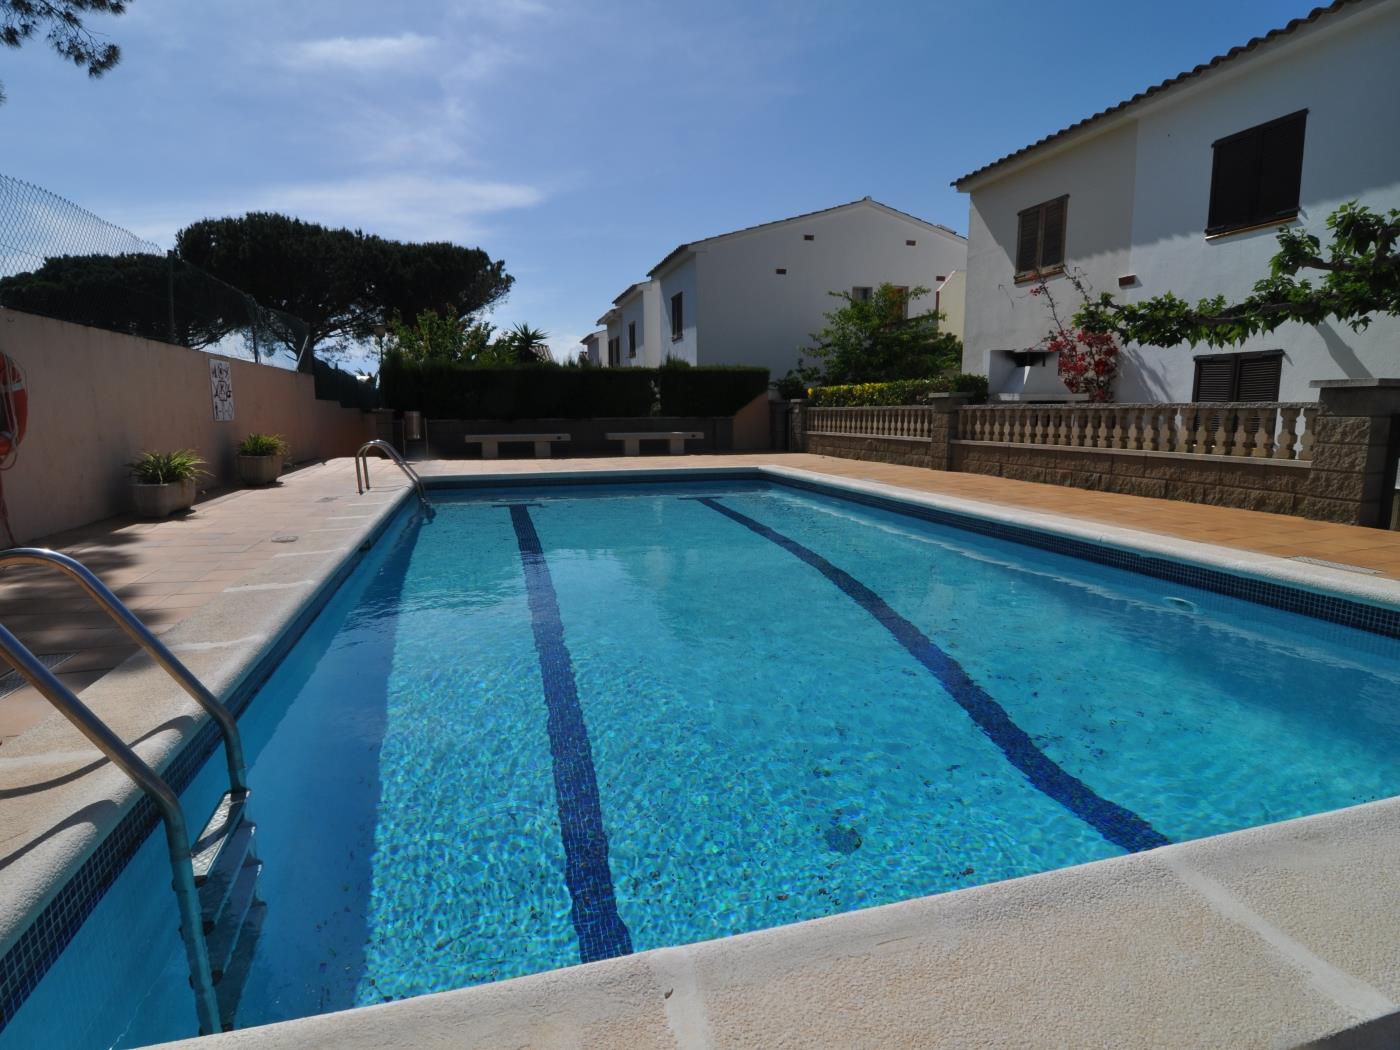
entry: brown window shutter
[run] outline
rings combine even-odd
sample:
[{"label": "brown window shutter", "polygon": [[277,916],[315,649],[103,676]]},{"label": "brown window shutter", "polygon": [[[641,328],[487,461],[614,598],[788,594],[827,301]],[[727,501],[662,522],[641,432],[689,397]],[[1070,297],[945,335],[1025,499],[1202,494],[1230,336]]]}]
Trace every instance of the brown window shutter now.
[{"label": "brown window shutter", "polygon": [[1066,201],[1062,198],[1048,203],[1043,206],[1042,233],[1039,267],[1044,268],[1061,264],[1064,260]]},{"label": "brown window shutter", "polygon": [[1218,143],[1214,149],[1207,233],[1211,233],[1251,224],[1255,218],[1260,165],[1260,139],[1257,133],[1246,133]]},{"label": "brown window shutter", "polygon": [[1236,399],[1243,402],[1273,402],[1278,400],[1281,374],[1282,355],[1271,354],[1266,356],[1244,357],[1239,362]]},{"label": "brown window shutter", "polygon": [[1031,272],[1037,268],[1037,258],[1039,242],[1041,208],[1037,207],[1023,212],[1019,216],[1019,222],[1015,268],[1018,274]]},{"label": "brown window shutter", "polygon": [[1227,402],[1235,400],[1235,382],[1237,359],[1236,355],[1223,355],[1216,357],[1203,357],[1196,360],[1196,365],[1193,400],[1197,402]]},{"label": "brown window shutter", "polygon": [[1261,160],[1257,210],[1259,222],[1294,217],[1299,207],[1306,117],[1305,111],[1261,128]]}]

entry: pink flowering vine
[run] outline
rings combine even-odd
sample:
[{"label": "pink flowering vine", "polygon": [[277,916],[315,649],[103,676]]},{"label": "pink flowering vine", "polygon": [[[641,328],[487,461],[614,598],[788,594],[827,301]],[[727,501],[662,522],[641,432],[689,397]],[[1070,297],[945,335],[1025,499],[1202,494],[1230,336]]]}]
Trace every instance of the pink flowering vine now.
[{"label": "pink flowering vine", "polygon": [[[1109,402],[1113,400],[1113,384],[1117,377],[1121,350],[1112,334],[1065,326],[1060,317],[1057,305],[1043,276],[1029,292],[1032,296],[1045,298],[1050,311],[1054,327],[1040,343],[1044,350],[1057,353],[1058,375],[1070,393],[1087,394],[1090,401]],[[1082,276],[1066,272],[1074,287],[1088,302],[1088,295]]]}]

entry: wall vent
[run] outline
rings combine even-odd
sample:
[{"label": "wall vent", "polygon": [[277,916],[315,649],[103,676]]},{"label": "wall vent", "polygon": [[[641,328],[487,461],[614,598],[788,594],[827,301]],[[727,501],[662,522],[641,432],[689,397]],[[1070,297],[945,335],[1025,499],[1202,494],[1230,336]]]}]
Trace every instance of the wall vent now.
[{"label": "wall vent", "polygon": [[804,241],[814,241],[814,234],[804,234],[803,237]]},{"label": "wall vent", "polygon": [[780,275],[787,275],[787,268],[775,268],[775,274]]},{"label": "wall vent", "polygon": [[910,239],[905,241],[906,246],[916,246],[916,240]]}]

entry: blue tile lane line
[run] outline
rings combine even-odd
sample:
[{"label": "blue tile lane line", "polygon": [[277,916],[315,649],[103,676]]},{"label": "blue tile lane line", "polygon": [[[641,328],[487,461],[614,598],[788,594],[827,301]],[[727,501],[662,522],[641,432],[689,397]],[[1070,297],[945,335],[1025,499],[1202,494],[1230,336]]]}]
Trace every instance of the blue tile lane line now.
[{"label": "blue tile lane line", "polygon": [[571,918],[578,937],[582,963],[632,953],[630,933],[617,910],[591,747],[580,703],[553,582],[528,508],[516,503],[509,508],[520,551],[535,642],[542,674],[555,788],[565,856],[565,880],[572,899]]},{"label": "blue tile lane line", "polygon": [[789,552],[821,573],[885,627],[908,652],[923,665],[1031,784],[1096,829],[1106,839],[1131,853],[1168,844],[1169,840],[1134,812],[1101,797],[1047,756],[984,689],[967,674],[960,664],[891,607],[873,590],[807,547],[709,496],[696,500]]}]

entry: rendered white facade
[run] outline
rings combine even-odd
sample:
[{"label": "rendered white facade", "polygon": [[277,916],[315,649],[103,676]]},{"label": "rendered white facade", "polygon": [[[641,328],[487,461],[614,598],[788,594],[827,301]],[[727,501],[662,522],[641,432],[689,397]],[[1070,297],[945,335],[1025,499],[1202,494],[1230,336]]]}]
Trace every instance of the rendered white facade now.
[{"label": "rendered white facade", "polygon": [[[1170,291],[1191,302],[1218,294],[1233,302],[1249,293],[1277,249],[1277,225],[1208,237],[1205,233],[1212,175],[1214,141],[1300,110],[1307,112],[1298,224],[1328,242],[1325,219],[1339,205],[1352,199],[1379,211],[1400,207],[1400,61],[1400,0],[1360,0],[1263,44],[1024,154],[959,180],[957,186],[971,194],[964,369],[988,375],[993,393],[1006,387],[1012,359],[1004,351],[1026,350],[1045,338],[1051,324],[1045,304],[1014,278],[1018,211],[1067,193],[1066,266],[1084,274],[1091,287],[1133,302]],[[1400,376],[1400,320],[1382,317],[1360,334],[1335,321],[1314,328],[1293,324],[1224,351],[1284,350],[1279,396],[1284,401],[1316,400],[1310,380]],[[1223,352],[1207,347],[1143,348],[1126,346],[1115,395],[1122,402],[1192,400],[1196,354]],[[1072,313],[1078,299],[1067,279],[1051,277],[1052,294]]]},{"label": "rendered white facade", "polygon": [[[700,365],[735,364],[767,367],[775,380],[797,366],[801,350],[825,324],[824,315],[841,304],[828,293],[886,284],[932,290],[910,303],[911,314],[934,309],[934,290],[952,273],[965,267],[966,240],[949,229],[925,222],[867,198],[850,204],[682,245],[651,270],[651,280],[629,288],[608,314],[609,334],[622,336],[623,364],[656,366],[673,357]],[[639,318],[646,354],[630,360],[626,357],[628,308]],[[653,357],[648,296],[655,307],[658,353]],[[673,323],[677,302],[681,313],[679,327]]]}]

